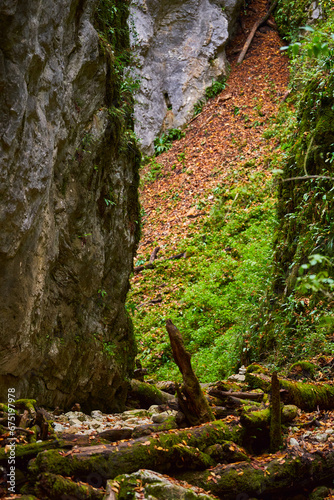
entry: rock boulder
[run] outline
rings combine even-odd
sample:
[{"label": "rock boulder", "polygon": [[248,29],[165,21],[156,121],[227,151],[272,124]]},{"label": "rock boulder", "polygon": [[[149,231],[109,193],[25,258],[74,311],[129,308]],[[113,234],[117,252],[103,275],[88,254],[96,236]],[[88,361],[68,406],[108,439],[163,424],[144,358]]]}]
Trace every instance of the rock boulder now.
[{"label": "rock boulder", "polygon": [[132,31],[132,44],[137,54],[137,73],[141,80],[140,90],[136,96],[137,102],[135,109],[135,129],[142,142],[142,149],[145,153],[152,154],[154,138],[171,128],[182,127],[193,115],[194,104],[204,96],[206,88],[226,74],[228,67],[225,52],[225,45],[234,29],[241,4],[240,0],[137,0],[132,2],[130,20]]}]

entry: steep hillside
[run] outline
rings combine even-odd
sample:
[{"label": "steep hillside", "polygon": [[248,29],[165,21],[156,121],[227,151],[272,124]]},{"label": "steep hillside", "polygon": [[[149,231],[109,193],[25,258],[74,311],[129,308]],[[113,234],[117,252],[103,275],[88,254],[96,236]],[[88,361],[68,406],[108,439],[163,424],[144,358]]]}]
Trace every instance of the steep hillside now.
[{"label": "steep hillside", "polygon": [[[203,110],[189,125],[184,138],[174,143],[169,151],[156,158],[143,169],[141,196],[143,223],[143,234],[137,257],[137,265],[147,262],[156,246],[160,248],[154,269],[146,269],[134,276],[128,306],[133,311],[140,358],[149,371],[163,377],[170,376],[172,368],[171,353],[164,326],[166,317],[171,317],[184,335],[188,347],[193,354],[198,373],[203,381],[215,379],[235,370],[239,364],[247,359],[247,344],[243,343],[250,326],[258,317],[263,297],[271,276],[272,242],[276,217],[275,206],[275,189],[271,172],[279,161],[281,152],[276,148],[278,139],[265,139],[265,130],[272,124],[288,84],[288,57],[280,51],[281,42],[275,29],[266,25],[258,32],[242,66],[236,66],[235,54],[240,50],[251,27],[266,11],[266,2],[259,1],[252,4],[242,18],[242,29],[230,48],[231,71],[224,91],[205,106],[199,102],[196,111]],[[163,260],[182,253],[182,259]]]}]

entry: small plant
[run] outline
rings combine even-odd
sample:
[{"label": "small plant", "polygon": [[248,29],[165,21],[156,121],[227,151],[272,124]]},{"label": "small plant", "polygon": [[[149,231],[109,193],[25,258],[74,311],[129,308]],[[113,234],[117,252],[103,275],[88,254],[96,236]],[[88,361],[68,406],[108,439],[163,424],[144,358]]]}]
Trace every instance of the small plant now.
[{"label": "small plant", "polygon": [[194,112],[193,110],[194,116],[196,116],[202,112],[205,102],[203,99],[201,99],[197,101],[194,106]]},{"label": "small plant", "polygon": [[157,162],[155,158],[153,158],[150,163],[149,166],[150,167],[148,171],[142,180],[145,184],[146,182],[150,183],[154,182],[161,174],[162,169],[163,165]]},{"label": "small plant", "polygon": [[205,94],[206,101],[212,98],[213,98],[223,91],[226,87],[226,80],[222,81],[212,81],[212,85],[206,89]]},{"label": "small plant", "polygon": [[177,154],[177,161],[181,163],[183,167],[184,169],[185,167],[185,161],[186,153],[184,152]]},{"label": "small plant", "polygon": [[170,149],[172,145],[172,141],[179,140],[185,136],[185,133],[178,129],[174,128],[169,130],[161,136],[156,138],[154,142],[155,155],[157,156]]},{"label": "small plant", "polygon": [[212,85],[206,89],[204,98],[200,99],[195,103],[193,112],[194,116],[196,116],[202,112],[204,106],[208,100],[214,97],[223,91],[226,87],[226,82],[225,80],[223,81],[215,81],[217,82],[212,81]]}]

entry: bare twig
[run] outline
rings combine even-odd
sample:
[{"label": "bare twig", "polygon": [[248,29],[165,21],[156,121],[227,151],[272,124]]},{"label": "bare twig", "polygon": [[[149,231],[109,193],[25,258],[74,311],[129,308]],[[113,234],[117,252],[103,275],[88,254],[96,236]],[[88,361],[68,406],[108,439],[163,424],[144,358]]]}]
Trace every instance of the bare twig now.
[{"label": "bare twig", "polygon": [[275,0],[275,1],[271,6],[269,10],[265,16],[261,19],[255,23],[247,39],[242,51],[239,56],[237,63],[240,64],[243,60],[253,39],[256,32],[259,27],[267,21],[273,11],[276,7],[279,0]]},{"label": "bare twig", "polygon": [[306,176],[299,176],[293,177],[286,179],[281,179],[280,178],[281,182],[286,182],[294,180],[299,180],[318,179],[325,179],[329,180],[334,181],[334,177],[327,176],[313,175],[308,175]]}]

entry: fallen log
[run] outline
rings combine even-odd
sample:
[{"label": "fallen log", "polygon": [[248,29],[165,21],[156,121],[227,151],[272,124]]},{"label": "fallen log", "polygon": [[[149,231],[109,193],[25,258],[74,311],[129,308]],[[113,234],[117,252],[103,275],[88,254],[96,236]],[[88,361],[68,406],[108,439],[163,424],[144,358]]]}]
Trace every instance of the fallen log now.
[{"label": "fallen log", "polygon": [[136,439],[129,441],[123,441],[114,444],[84,447],[79,447],[66,453],[58,450],[50,450],[39,454],[35,460],[30,462],[29,469],[33,479],[37,477],[40,473],[47,472],[69,476],[73,476],[84,481],[88,474],[97,474],[101,476],[102,480],[115,478],[119,474],[128,474],[136,471],[141,468],[152,469],[159,472],[166,472],[170,470],[184,470],[188,468],[203,469],[216,463],[205,450],[215,444],[222,444],[227,440],[240,445],[244,431],[240,425],[228,425],[221,421],[216,421],[196,427],[179,430],[174,430]]},{"label": "fallen log", "polygon": [[266,15],[255,23],[249,35],[239,56],[236,64],[240,64],[243,60],[247,52],[256,32],[258,28],[268,20],[271,14],[274,10],[278,4],[278,0],[275,0],[273,4],[271,6]]},{"label": "fallen log", "polygon": [[159,246],[155,248],[152,253],[149,260],[149,263],[153,263],[156,260],[158,252],[160,251],[160,247]]},{"label": "fallen log", "polygon": [[173,356],[176,363],[179,368],[183,378],[183,384],[181,390],[176,383],[176,388],[178,396],[178,400],[182,411],[191,425],[195,425],[206,422],[216,420],[203,393],[198,380],[191,366],[191,355],[185,349],[182,337],[179,331],[170,319],[166,323],[166,328],[169,335]]},{"label": "fallen log", "polygon": [[176,402],[176,397],[168,393],[160,390],[153,385],[134,379],[132,379],[130,383],[130,389],[128,393],[128,399],[133,399],[139,402],[141,408],[148,408],[152,405],[156,405],[167,404],[171,402]]},{"label": "fallen log", "polygon": [[264,394],[262,393],[240,392],[233,392],[223,391],[213,388],[209,390],[209,394],[215,396],[220,399],[223,400],[229,397],[231,397],[245,400],[258,401],[258,402],[262,401]]},{"label": "fallen log", "polygon": [[[134,274],[137,274],[146,269],[151,269],[155,268],[155,258],[152,262],[150,257],[150,261],[148,263],[138,266],[134,268]],[[159,263],[165,262],[171,260],[176,260],[182,258],[184,258],[186,256],[186,252],[182,252],[182,253],[177,254],[167,258],[160,260],[159,259]]]},{"label": "fallen log", "polygon": [[322,481],[332,481],[334,477],[334,451],[330,450],[312,453],[304,451],[289,450],[289,452],[277,453],[270,462],[253,459],[251,463],[243,462],[227,465],[220,465],[210,470],[202,472],[179,474],[178,478],[200,487],[225,500],[235,500],[236,496],[242,494],[246,497],[262,497],[271,498],[279,494],[285,496],[289,493],[305,487],[311,487]]},{"label": "fallen log", "polygon": [[[279,380],[281,391],[280,389],[281,400],[286,404],[293,404],[299,407],[300,409],[310,411],[315,411],[317,408],[329,410],[334,408],[334,386],[327,383],[309,383],[297,382],[284,379]],[[246,381],[252,388],[260,388],[266,392],[270,391],[271,385],[270,377],[263,374],[253,373],[246,373]]]}]

